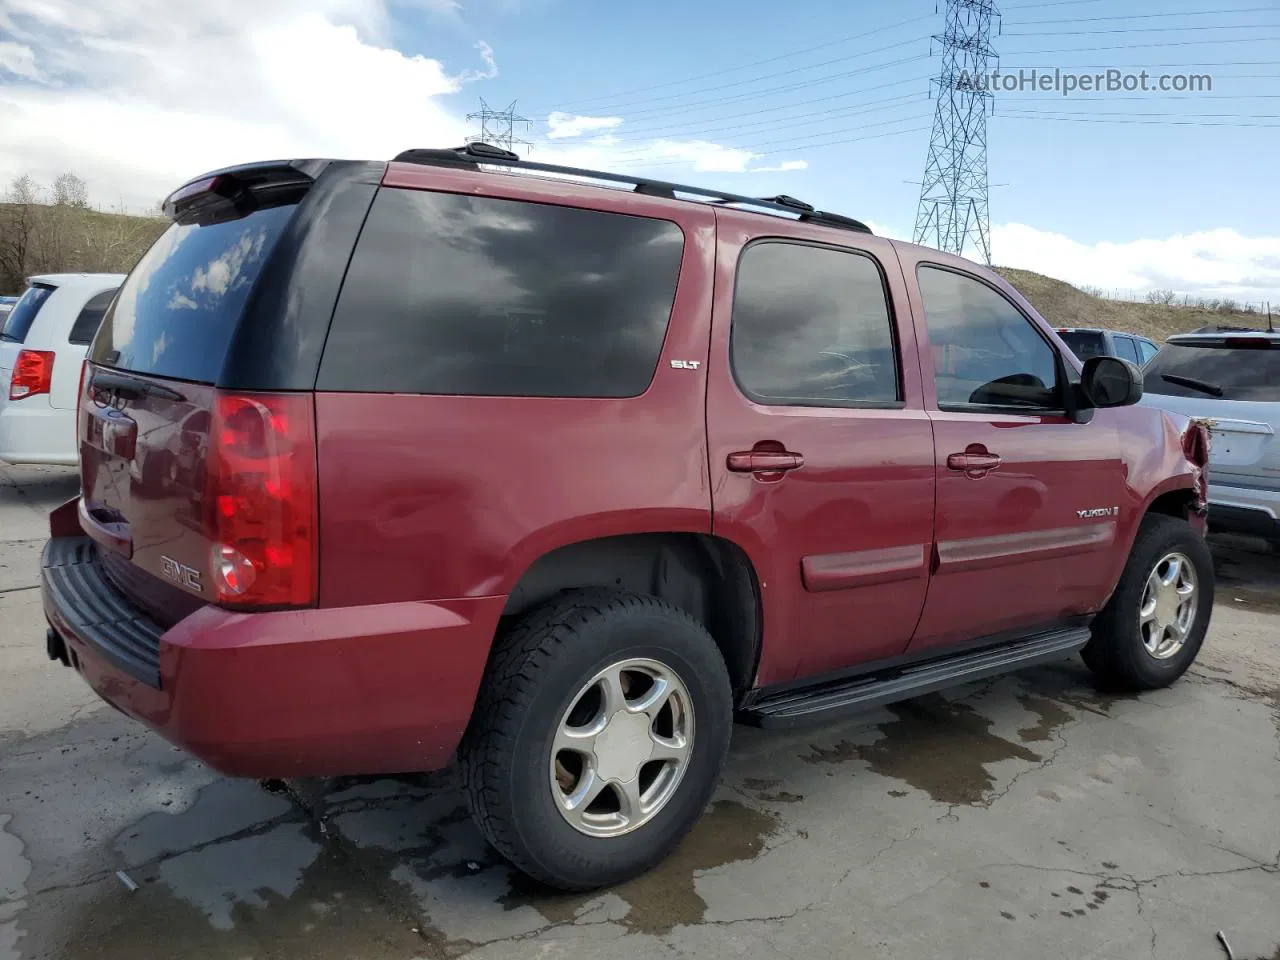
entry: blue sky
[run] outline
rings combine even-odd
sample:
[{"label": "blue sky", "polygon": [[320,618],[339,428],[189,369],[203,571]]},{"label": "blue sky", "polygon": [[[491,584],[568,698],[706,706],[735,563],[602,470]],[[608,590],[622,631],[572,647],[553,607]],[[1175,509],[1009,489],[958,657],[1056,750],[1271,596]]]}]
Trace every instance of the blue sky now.
[{"label": "blue sky", "polygon": [[[383,156],[403,147],[452,143],[464,136],[480,97],[530,116],[534,158],[595,164],[757,194],[786,192],[904,237],[911,233],[934,109],[929,80],[939,70],[943,16],[932,0],[766,2],[762,0],[618,3],[554,0],[232,0],[184,11],[163,0],[8,0],[0,18],[0,124],[18,132],[17,143],[0,144],[0,177],[27,172],[45,181],[72,165],[103,203],[146,204],[174,182],[220,163],[290,152]],[[1273,186],[1280,132],[1280,1],[1228,0],[1211,13],[1186,0],[1007,0],[994,41],[1001,69],[1211,74],[1210,93],[997,93],[989,130],[994,260],[1105,287],[1155,287],[1280,300],[1280,191]]]},{"label": "blue sky", "polygon": [[[524,115],[544,117],[553,109],[625,118],[618,132],[667,124],[671,135],[696,136],[709,129],[717,142],[743,147],[795,137],[776,157],[804,159],[810,169],[763,182],[853,215],[909,228],[915,205],[922,171],[929,133],[919,131],[824,148],[822,139],[840,140],[930,125],[933,106],[926,78],[936,73],[940,59],[927,37],[944,26],[933,1],[776,3],[759,0],[689,4],[669,0],[611,5],[574,0],[531,0],[522,7],[477,9],[472,29],[498,49],[503,73],[484,89],[487,98],[504,104],[515,98]],[[1228,0],[1222,7],[1253,12],[1204,14],[1202,4],[1122,0],[1048,4],[1012,0],[1001,5],[1003,34],[992,39],[1002,66],[1087,70],[1100,66],[1214,74],[1213,94],[1156,95],[1019,93],[1000,95],[989,123],[991,182],[993,220],[1016,218],[1090,242],[1232,226],[1252,234],[1280,226],[1280,190],[1273,186],[1280,141],[1280,3]],[[746,70],[741,65],[847,36],[850,40]],[[752,83],[752,77],[836,60],[842,61]],[[670,82],[724,70],[722,75],[678,85]],[[807,81],[806,88],[754,94]],[[1084,17],[1138,17],[1087,23]],[[1221,126],[1169,125],[1179,119]],[[862,76],[826,80],[864,68]],[[790,118],[831,109],[828,116]],[[769,112],[726,120],[754,109]],[[1064,119],[1021,116],[1037,112]],[[1270,122],[1271,127],[1227,125]],[[890,68],[878,65],[918,57]]]}]

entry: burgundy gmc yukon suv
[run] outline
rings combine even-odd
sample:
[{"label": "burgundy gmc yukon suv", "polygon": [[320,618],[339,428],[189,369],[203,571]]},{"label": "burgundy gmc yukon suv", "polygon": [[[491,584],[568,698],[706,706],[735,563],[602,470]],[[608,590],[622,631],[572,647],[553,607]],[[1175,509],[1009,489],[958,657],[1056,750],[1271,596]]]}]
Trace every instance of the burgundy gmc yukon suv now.
[{"label": "burgundy gmc yukon suv", "polygon": [[1146,690],[1174,682],[1196,657],[1210,619],[1214,573],[1204,541],[1207,433],[1185,418],[1142,406],[1138,369],[1114,357],[1079,362],[1021,296],[992,272],[950,255],[873,236],[862,224],[781,196],[767,200],[532,163],[479,143],[454,150],[412,150],[387,163],[312,160],[255,164],[212,173],[177,190],[165,204],[172,223],[129,276],[106,316],[83,371],[78,414],[82,496],[54,511],[42,569],[50,656],[72,665],[103,698],[224,773],[263,778],[425,771],[457,762],[478,828],[518,868],[555,887],[586,888],[622,881],[661,860],[696,821],[714,790],[735,721],[772,727],[837,716],[1078,652],[1106,684]]}]

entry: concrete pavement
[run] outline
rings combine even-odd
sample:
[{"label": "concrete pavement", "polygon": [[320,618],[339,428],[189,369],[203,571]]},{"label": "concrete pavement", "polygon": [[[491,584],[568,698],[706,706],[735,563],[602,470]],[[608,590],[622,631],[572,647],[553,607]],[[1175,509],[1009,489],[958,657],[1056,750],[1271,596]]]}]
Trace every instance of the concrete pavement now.
[{"label": "concrete pavement", "polygon": [[488,852],[464,814],[451,775],[293,783],[275,789],[219,777],[97,701],[72,672],[46,660],[36,578],[46,510],[77,490],[72,471],[0,467],[0,959],[316,958],[705,957],[711,958],[858,957],[1225,957],[1214,935],[1224,929],[1238,958],[1280,958],[1280,563],[1242,545],[1216,544],[1223,579],[1209,641],[1194,672],[1173,688],[1138,698],[1100,694],[1074,660],[907,703],[848,723],[783,734],[738,729],[718,800],[679,852],[650,875],[603,894],[560,896],[530,887]]}]

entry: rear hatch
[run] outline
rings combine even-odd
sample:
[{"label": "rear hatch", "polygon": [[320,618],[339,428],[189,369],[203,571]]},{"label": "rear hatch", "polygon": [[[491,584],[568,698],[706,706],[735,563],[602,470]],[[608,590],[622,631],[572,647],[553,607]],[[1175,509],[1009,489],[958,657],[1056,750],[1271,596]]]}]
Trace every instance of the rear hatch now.
[{"label": "rear hatch", "polygon": [[26,337],[38,314],[55,290],[55,286],[43,283],[31,285],[10,312],[0,319],[0,409],[8,400],[12,375],[17,358],[23,347]]},{"label": "rear hatch", "polygon": [[1144,403],[1209,421],[1212,438],[1210,453],[1210,480],[1221,484],[1273,490],[1280,489],[1280,341],[1280,336],[1239,334],[1210,337],[1198,336],[1173,339],[1158,352],[1144,372]]},{"label": "rear hatch", "polygon": [[[314,467],[313,420],[308,395],[252,396],[222,393],[215,387],[247,304],[266,269],[273,249],[295,213],[301,189],[256,196],[250,186],[226,175],[179,190],[166,206],[174,220],[125,281],[89,349],[80,389],[78,422],[82,488],[81,523],[98,544],[105,572],[118,588],[167,627],[206,602],[233,602],[243,592],[247,605],[290,605],[310,598],[242,590],[274,561],[287,568],[287,558],[263,552],[289,542],[278,527],[293,521],[279,510],[281,497],[311,497],[303,512],[314,509],[314,484],[305,489]],[[294,452],[305,476],[291,485],[289,469]],[[267,573],[256,586],[272,582]]]}]

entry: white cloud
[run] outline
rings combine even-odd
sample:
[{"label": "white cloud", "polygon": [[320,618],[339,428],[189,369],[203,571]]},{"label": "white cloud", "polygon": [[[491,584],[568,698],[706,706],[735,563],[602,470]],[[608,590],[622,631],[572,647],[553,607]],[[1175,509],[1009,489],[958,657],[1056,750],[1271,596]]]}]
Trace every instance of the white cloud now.
[{"label": "white cloud", "polygon": [[1083,244],[1066,236],[1014,223],[992,227],[993,259],[1000,265],[1032,270],[1082,286],[1090,285],[1140,296],[1157,287],[1195,296],[1228,297],[1245,301],[1280,299],[1280,236],[1245,236],[1232,229],[1222,228],[1164,238]]},{"label": "white cloud", "polygon": [[47,78],[0,84],[0,182],[26,172],[45,184],[67,169],[86,179],[93,201],[144,210],[184,179],[223,165],[276,156],[388,157],[408,147],[455,144],[465,139],[466,121],[440,101],[470,81],[492,76],[497,69],[489,46],[477,45],[483,69],[449,68],[438,59],[403,54],[382,40],[390,31],[384,0],[221,0],[216,4],[180,4],[165,0],[6,0],[0,8],[0,28],[19,39]]},{"label": "white cloud", "polygon": [[547,121],[549,129],[546,137],[550,139],[573,138],[590,132],[613,129],[623,122],[621,117],[596,117],[575,115],[557,111],[549,115]]},{"label": "white cloud", "polygon": [[[491,46],[482,42],[456,62],[402,52],[394,47],[394,13],[406,7],[462,22],[457,0],[221,0],[217,3],[183,3],[172,0],[0,0],[0,30],[10,38],[0,46],[0,70],[7,71],[0,95],[0,185],[23,173],[47,185],[61,172],[73,171],[86,180],[93,203],[145,212],[179,183],[210,169],[262,158],[312,156],[384,158],[412,146],[453,146],[473,136],[462,107],[448,100],[467,85],[497,77],[498,63]],[[552,114],[549,135],[536,146],[535,158],[588,167],[638,171],[688,180],[690,173],[747,174],[762,159],[752,151],[701,140],[660,139],[622,143],[612,132],[623,118]],[[804,161],[788,160],[758,169],[781,172],[804,169]]]},{"label": "white cloud", "polygon": [[807,161],[801,160],[790,160],[774,166],[768,166],[752,168],[749,172],[754,173],[779,172],[788,172],[805,170],[809,167]]},{"label": "white cloud", "polygon": [[579,140],[571,144],[558,141],[550,141],[538,144],[530,158],[538,160],[594,169],[613,170],[638,174],[647,173],[659,178],[679,178],[681,168],[700,173],[716,173],[739,174],[770,171],[795,171],[807,168],[805,161],[787,161],[773,167],[757,168],[752,166],[761,156],[749,149],[732,147],[705,140],[656,139],[638,146],[622,146],[617,137],[607,134],[600,137]]},{"label": "white cloud", "polygon": [[0,41],[0,72],[7,72],[17,76],[37,80],[42,79],[42,74],[36,66],[34,52],[29,46],[9,41]]}]

